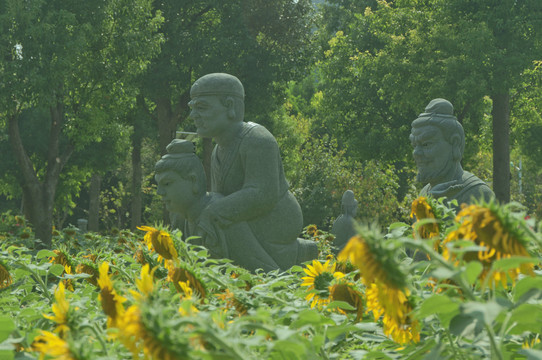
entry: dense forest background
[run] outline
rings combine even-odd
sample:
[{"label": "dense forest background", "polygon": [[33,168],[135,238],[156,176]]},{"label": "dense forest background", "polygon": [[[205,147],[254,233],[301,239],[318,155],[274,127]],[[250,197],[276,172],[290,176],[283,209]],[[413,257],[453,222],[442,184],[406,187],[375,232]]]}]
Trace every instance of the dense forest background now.
[{"label": "dense forest background", "polygon": [[[418,192],[409,139],[410,124],[432,98],[442,97],[451,101],[467,135],[463,166],[490,184],[501,202],[520,201],[534,217],[542,218],[542,2],[538,0],[402,0],[391,1],[221,0],[102,0],[83,2],[72,0],[0,0],[0,212],[22,213],[32,222],[37,237],[50,242],[52,227],[63,228],[83,217],[89,221],[89,230],[102,231],[168,221],[160,200],[155,194],[153,166],[178,131],[195,131],[188,116],[189,87],[198,77],[211,72],[226,72],[239,77],[246,89],[246,120],[261,123],[277,137],[291,188],[303,208],[305,223],[327,228],[340,211],[342,192],[352,188],[360,204],[358,216],[384,223],[407,218],[409,205]],[[198,153],[206,163],[211,143],[198,140]]]}]

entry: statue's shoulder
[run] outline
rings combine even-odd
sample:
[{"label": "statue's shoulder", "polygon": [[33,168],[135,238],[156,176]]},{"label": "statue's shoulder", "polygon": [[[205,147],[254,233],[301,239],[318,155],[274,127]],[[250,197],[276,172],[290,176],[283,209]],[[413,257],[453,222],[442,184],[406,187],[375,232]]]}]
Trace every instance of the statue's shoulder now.
[{"label": "statue's shoulder", "polygon": [[465,171],[463,175],[462,180],[464,187],[461,196],[466,198],[470,198],[472,196],[485,199],[487,201],[495,196],[493,192],[489,186],[482,180],[475,175],[469,172]]},{"label": "statue's shoulder", "polygon": [[250,147],[257,146],[259,149],[267,144],[272,145],[277,145],[276,141],[272,134],[263,126],[256,123],[250,122],[245,122],[240,133],[242,140],[242,147]]}]

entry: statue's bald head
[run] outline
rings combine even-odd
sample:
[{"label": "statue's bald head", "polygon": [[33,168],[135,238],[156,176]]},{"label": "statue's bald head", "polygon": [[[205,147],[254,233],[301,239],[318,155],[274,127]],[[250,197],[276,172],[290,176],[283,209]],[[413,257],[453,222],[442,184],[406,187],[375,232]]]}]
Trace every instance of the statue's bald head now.
[{"label": "statue's bald head", "polygon": [[453,105],[447,100],[441,98],[437,98],[430,101],[426,107],[425,112],[420,114],[412,123],[412,129],[419,128],[426,126],[434,126],[440,129],[445,140],[450,144],[455,143],[452,139],[454,138],[458,138],[457,142],[458,146],[453,158],[457,161],[460,161],[463,155],[465,142],[465,137],[462,125],[458,122],[456,117],[453,114]]},{"label": "statue's bald head", "polygon": [[223,105],[227,107],[228,99],[232,99],[234,104],[233,109],[235,113],[235,120],[242,121],[244,117],[244,96],[245,98],[244,88],[240,80],[236,77],[232,75],[224,73],[212,73],[203,76],[196,80],[192,86],[190,92],[191,99],[195,99],[202,96],[214,96],[218,97]]},{"label": "statue's bald head", "polygon": [[244,101],[244,89],[242,84],[238,78],[232,75],[224,73],[213,73],[202,76],[194,82],[189,95],[193,98],[199,96],[215,95],[222,96],[224,95],[237,97]]}]

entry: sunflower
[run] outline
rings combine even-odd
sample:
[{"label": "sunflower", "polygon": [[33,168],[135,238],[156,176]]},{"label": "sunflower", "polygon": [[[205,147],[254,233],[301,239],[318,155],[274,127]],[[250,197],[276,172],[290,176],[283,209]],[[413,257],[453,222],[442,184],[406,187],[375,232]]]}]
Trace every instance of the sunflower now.
[{"label": "sunflower", "polygon": [[237,298],[234,293],[228,289],[226,289],[223,293],[219,294],[215,294],[216,297],[225,303],[226,309],[234,308],[240,316],[244,315],[246,314],[248,309],[246,305]]},{"label": "sunflower", "polygon": [[69,319],[69,314],[70,306],[68,302],[65,297],[65,288],[63,282],[60,282],[55,292],[55,302],[52,306],[52,310],[55,316],[43,315],[44,317],[57,323],[57,328],[56,326],[55,332],[59,333],[59,337],[63,338],[65,334],[69,331],[69,327],[68,323]]},{"label": "sunflower", "polygon": [[318,230],[316,225],[312,224],[306,227],[306,233],[311,236],[314,236]]},{"label": "sunflower", "polygon": [[101,291],[97,298],[101,303],[103,311],[108,317],[108,327],[116,327],[118,319],[123,315],[125,310],[123,304],[127,300],[115,291],[111,278],[109,276],[109,265],[107,262],[103,262],[99,268],[99,277],[97,281]]},{"label": "sunflower", "polygon": [[57,264],[59,264],[65,267],[68,266],[72,268],[73,270],[75,267],[73,261],[71,257],[65,250],[61,249],[57,249],[52,251],[57,255],[53,257],[51,257],[51,262]]},{"label": "sunflower", "polygon": [[350,282],[341,281],[330,288],[330,297],[331,301],[342,301],[347,303],[356,309],[354,310],[347,310],[337,309],[341,313],[356,313],[356,321],[360,321],[362,317],[363,311],[363,300],[362,302],[363,294],[355,289],[354,285]]},{"label": "sunflower", "polygon": [[166,268],[168,269],[168,273],[167,280],[172,282],[178,292],[182,292],[183,290],[179,283],[180,282],[189,282],[191,285],[191,287],[199,297],[203,300],[206,296],[207,291],[205,286],[201,279],[197,276],[195,272],[183,266],[179,267],[175,267],[171,261],[166,261]]},{"label": "sunflower", "polygon": [[174,346],[167,346],[172,344],[169,344],[162,339],[156,336],[149,322],[152,323],[153,319],[146,315],[145,308],[145,304],[131,305],[126,311],[119,324],[119,340],[131,351],[135,358],[139,358],[139,354],[143,352],[146,359],[174,360],[183,359],[187,359],[184,353],[185,349]]},{"label": "sunflower", "polygon": [[366,313],[372,312],[376,322],[382,316],[384,333],[398,343],[419,342],[419,324],[410,318],[412,307],[408,299],[409,292],[406,286],[406,278],[394,258],[394,251],[385,247],[384,239],[376,229],[364,228],[361,235],[351,238],[339,255],[338,260],[349,260],[359,268],[363,282],[366,286],[365,294],[367,307]]},{"label": "sunflower", "polygon": [[137,262],[143,265],[147,264],[148,263],[145,253],[141,247],[134,253],[134,258],[136,261]]},{"label": "sunflower", "polygon": [[436,221],[435,211],[434,211],[432,206],[426,197],[420,197],[414,200],[412,204],[410,218],[416,218],[416,222],[413,227],[421,220],[426,219],[435,220],[435,222],[426,223],[418,228],[418,233],[422,239],[429,239],[436,238],[434,245],[436,251],[438,251],[439,245],[438,237],[439,235],[439,227]]},{"label": "sunflower", "polygon": [[372,312],[376,322],[382,315],[383,327],[384,333],[398,343],[402,344],[412,342],[419,342],[419,323],[411,318],[410,314],[412,307],[408,300],[408,290],[403,290],[395,288],[391,288],[378,281],[369,285],[366,290],[367,306],[367,313]]},{"label": "sunflower", "polygon": [[[464,257],[465,261],[480,261],[484,268],[480,278],[484,279],[489,275],[490,285],[501,283],[505,288],[507,284],[507,275],[514,283],[520,273],[534,275],[534,263],[523,263],[517,267],[506,271],[491,271],[492,263],[497,260],[514,256],[527,257],[531,256],[527,250],[528,241],[525,239],[525,235],[518,225],[504,209],[491,202],[486,206],[475,204],[463,207],[456,217],[459,227],[448,234],[443,244],[450,244],[457,240],[469,240],[486,249],[476,252],[466,253]],[[457,262],[457,258],[446,247],[442,255],[447,259]]]},{"label": "sunflower", "polygon": [[[74,288],[72,279],[67,278],[62,281],[66,289],[72,292],[74,291]],[[64,265],[64,275],[72,275],[72,269],[71,267],[66,265],[65,267]]]},{"label": "sunflower", "polygon": [[137,289],[138,287],[139,293],[132,291],[131,292],[133,296],[140,300],[147,297],[154,289],[154,284],[153,280],[154,276],[155,268],[151,270],[149,264],[145,264],[142,268],[140,278],[135,280],[136,285]]},{"label": "sunflower", "polygon": [[193,305],[192,300],[193,291],[190,286],[190,282],[189,280],[185,282],[179,280],[179,286],[182,288],[184,295],[181,296],[181,299],[184,300],[182,305],[179,308],[179,313],[183,316],[188,316],[186,315],[197,313],[198,309]]},{"label": "sunflower", "polygon": [[33,350],[41,353],[40,358],[42,360],[45,356],[49,356],[55,359],[60,360],[75,360],[77,359],[70,349],[69,343],[57,335],[53,333],[46,331],[41,330],[41,335],[37,336],[32,344]]},{"label": "sunflower", "polygon": [[146,231],[144,238],[149,250],[154,249],[159,255],[159,262],[163,259],[170,260],[178,260],[178,254],[177,252],[170,234],[162,230],[147,226],[140,226],[142,227],[137,227],[139,230]]},{"label": "sunflower", "polygon": [[334,262],[331,266],[329,259],[323,264],[318,260],[313,260],[312,265],[307,265],[304,271],[308,276],[302,278],[303,282],[300,286],[308,286],[307,291],[309,292],[306,297],[307,301],[311,302],[311,308],[317,307],[319,308],[330,302],[329,295],[330,288],[334,279],[339,279],[345,276],[343,273],[335,271],[336,265]]},{"label": "sunflower", "polygon": [[91,276],[86,278],[86,281],[97,287],[98,287],[97,279],[99,275],[99,271],[93,263],[86,261],[84,261],[77,265],[76,270],[76,274],[81,274],[85,273],[91,275]]},{"label": "sunflower", "polygon": [[337,257],[339,261],[343,261],[350,260],[353,264],[359,268],[363,280],[366,285],[373,283],[377,280],[388,285],[389,287],[404,288],[406,285],[406,281],[402,272],[395,261],[392,253],[381,245],[379,234],[375,232],[367,231],[366,234],[367,240],[363,237],[359,235],[352,237]]},{"label": "sunflower", "polygon": [[3,288],[7,287],[13,283],[12,278],[9,272],[9,268],[5,264],[0,261],[0,289]]}]

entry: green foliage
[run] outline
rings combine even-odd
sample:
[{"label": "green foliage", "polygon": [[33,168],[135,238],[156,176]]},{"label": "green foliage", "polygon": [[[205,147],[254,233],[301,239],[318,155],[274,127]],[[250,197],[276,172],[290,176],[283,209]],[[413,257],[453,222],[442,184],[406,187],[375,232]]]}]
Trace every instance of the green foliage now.
[{"label": "green foliage", "polygon": [[[66,288],[65,296],[70,308],[63,323],[70,329],[62,337],[72,353],[87,359],[125,359],[133,357],[127,343],[111,335],[123,335],[113,326],[108,327],[106,314],[98,297],[101,291],[88,281],[93,275],[80,271],[67,272],[62,263],[78,269],[80,265],[109,263],[114,291],[127,298],[122,307],[136,306],[142,326],[136,332],[146,339],[145,347],[149,358],[164,358],[165,350],[179,358],[202,359],[288,359],[292,358],[331,359],[420,359],[439,358],[476,359],[529,359],[542,350],[539,339],[541,318],[542,279],[538,271],[513,281],[509,279],[502,285],[487,286],[480,260],[463,261],[470,254],[478,254],[480,247],[448,246],[457,259],[447,259],[433,248],[434,239],[422,239],[406,224],[394,223],[386,235],[360,229],[360,237],[379,245],[379,250],[394,267],[409,271],[405,285],[413,311],[407,314],[420,323],[420,341],[399,345],[383,334],[385,323],[371,315],[372,304],[364,300],[364,314],[360,322],[350,310],[357,309],[350,303],[330,298],[320,306],[311,307],[306,298],[309,293],[301,284],[308,275],[300,265],[282,273],[277,272],[252,274],[231,264],[229,260],[209,259],[205,249],[182,242],[180,232],[170,233],[180,258],[179,266],[190,270],[194,277],[189,286],[197,288],[195,281],[202,281],[206,290],[206,296],[190,291],[177,293],[162,262],[143,242],[143,233],[134,234],[126,230],[107,236],[68,230],[54,236],[55,251],[45,250],[37,251],[23,245],[18,235],[4,232],[0,245],[0,271],[6,268],[14,283],[0,290],[3,313],[0,317],[0,347],[8,358],[37,357],[31,345],[42,330],[55,331],[60,323],[42,315],[61,317],[52,311],[52,304],[58,304],[57,284],[63,282]],[[491,271],[507,271],[526,263],[539,262],[541,234],[531,229],[533,221],[524,222],[522,212],[514,212],[513,207],[493,208],[511,220],[506,226],[530,245],[532,258],[511,257],[494,262]],[[366,289],[359,277],[364,276],[351,265],[328,257],[346,275],[341,281],[349,282],[363,298]],[[435,212],[441,231],[438,239],[443,240],[459,225],[449,213],[454,210],[441,208]],[[321,241],[321,258],[329,254],[327,235],[313,227],[305,229],[307,237]],[[139,284],[143,262],[155,269],[150,289]],[[414,261],[404,254],[404,246],[430,254],[430,260]],[[8,213],[1,216],[12,228],[19,220]],[[462,239],[460,243],[473,243]],[[390,269],[383,268],[380,275]]]}]

